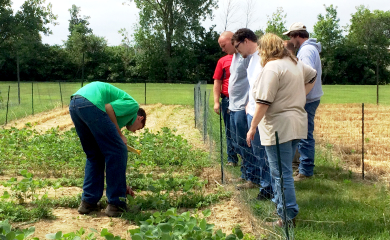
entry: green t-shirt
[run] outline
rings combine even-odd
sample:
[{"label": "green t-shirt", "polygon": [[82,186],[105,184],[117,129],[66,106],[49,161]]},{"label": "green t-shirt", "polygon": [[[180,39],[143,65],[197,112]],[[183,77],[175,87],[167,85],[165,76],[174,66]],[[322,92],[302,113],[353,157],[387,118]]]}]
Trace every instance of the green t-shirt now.
[{"label": "green t-shirt", "polygon": [[74,95],[80,95],[87,99],[91,102],[102,111],[106,112],[105,108],[105,104],[111,104],[114,110],[117,120],[118,126],[121,128],[127,125],[132,125],[137,117],[137,113],[139,108],[139,104],[128,94],[124,91],[110,84],[102,82],[93,82],[83,87],[77,91]]}]

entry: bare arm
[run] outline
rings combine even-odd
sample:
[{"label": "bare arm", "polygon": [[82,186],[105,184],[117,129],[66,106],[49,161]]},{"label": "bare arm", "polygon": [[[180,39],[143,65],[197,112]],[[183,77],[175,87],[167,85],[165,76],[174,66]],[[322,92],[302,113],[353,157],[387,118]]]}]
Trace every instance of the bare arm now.
[{"label": "bare arm", "polygon": [[305,89],[306,95],[309,94],[313,87],[314,87],[315,81],[314,82],[305,84]]},{"label": "bare arm", "polygon": [[214,97],[214,112],[217,112],[215,113],[220,114],[220,105],[219,100],[221,92],[222,82],[222,80],[216,80],[215,78],[214,83],[213,91]]},{"label": "bare arm", "polygon": [[118,132],[121,138],[126,145],[127,143],[127,139],[122,133],[117,122],[117,118],[116,117],[115,112],[111,104],[106,104],[105,107],[107,113],[110,119],[114,124],[115,125]]},{"label": "bare arm", "polygon": [[264,116],[269,107],[269,105],[264,104],[260,103],[256,103],[255,113],[252,120],[250,129],[249,130],[247,134],[247,138],[246,140],[249,147],[251,146],[251,140],[253,140],[256,132],[256,129],[260,122]]}]

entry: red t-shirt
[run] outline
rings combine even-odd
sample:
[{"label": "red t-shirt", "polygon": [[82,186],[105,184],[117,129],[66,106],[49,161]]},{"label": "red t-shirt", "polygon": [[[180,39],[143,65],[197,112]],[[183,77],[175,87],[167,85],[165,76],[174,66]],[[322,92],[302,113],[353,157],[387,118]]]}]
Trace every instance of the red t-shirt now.
[{"label": "red t-shirt", "polygon": [[233,55],[227,55],[221,58],[220,58],[217,64],[214,74],[213,79],[218,80],[222,80],[222,89],[221,93],[228,97],[229,97],[228,90],[229,81],[230,73],[230,67],[232,60]]}]

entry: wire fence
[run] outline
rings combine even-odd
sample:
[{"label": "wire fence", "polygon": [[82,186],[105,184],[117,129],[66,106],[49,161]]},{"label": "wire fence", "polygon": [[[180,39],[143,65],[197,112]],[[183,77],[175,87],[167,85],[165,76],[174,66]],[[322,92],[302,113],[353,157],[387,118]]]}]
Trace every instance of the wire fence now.
[{"label": "wire fence", "polygon": [[[284,174],[287,173],[279,168],[270,170],[265,152],[265,148],[259,144],[260,140],[256,143],[252,142],[252,147],[247,146],[245,137],[248,129],[247,118],[246,114],[239,116],[247,127],[242,129],[243,133],[232,133],[232,131],[225,127],[224,121],[228,121],[229,115],[223,114],[224,108],[221,103],[220,115],[215,114],[213,107],[210,103],[211,90],[207,89],[206,82],[200,82],[194,86],[194,102],[195,126],[202,134],[203,139],[210,147],[210,157],[219,158],[221,162],[221,182],[224,184],[234,184],[236,188],[240,190],[243,201],[249,202],[255,199],[262,203],[262,213],[254,213],[258,217],[257,222],[262,225],[268,221],[270,225],[280,217],[283,221],[283,227],[270,228],[275,238],[294,239],[294,234],[293,221],[286,216],[286,203],[284,195],[284,187],[280,188],[281,194],[274,197],[274,193],[271,186],[271,170],[278,174],[276,181],[280,181],[283,187]],[[276,203],[284,210],[277,215]],[[228,159],[233,161],[236,160],[241,162],[228,162]],[[278,166],[281,166],[280,156]],[[292,173],[287,177],[292,178]],[[233,177],[239,175],[241,177]]]},{"label": "wire fence", "polygon": [[[390,186],[390,106],[383,105],[367,104],[321,104],[317,110],[315,120],[315,130],[316,148],[326,154],[329,159],[339,162],[343,168],[356,175],[356,178],[361,178],[366,180],[383,181]],[[257,165],[249,161],[245,162],[245,159],[251,157],[258,158],[256,163],[268,162],[264,157],[264,149],[260,146],[252,146],[251,150],[242,146],[245,141],[247,129],[244,130],[245,134],[235,138],[230,137],[233,142],[229,147],[229,134],[225,129],[223,118],[213,112],[213,103],[209,103],[210,94],[206,87],[205,82],[200,82],[194,86],[194,102],[195,124],[203,135],[203,140],[215,143],[210,145],[210,150],[221,159],[221,182],[229,183],[227,176],[232,168],[228,166],[229,154],[232,149],[237,152],[241,161],[241,171],[235,170],[236,176],[246,170],[248,175],[253,174],[257,176],[248,176],[249,179],[260,179],[264,176],[264,172],[250,170]],[[274,204],[268,204],[268,209],[262,205],[262,213],[258,216],[262,222],[277,218]],[[294,233],[293,228],[287,228],[281,233],[276,231],[275,236],[282,236],[286,239],[294,239]],[[259,191],[242,191],[246,198],[253,198]],[[285,180],[286,175],[281,174],[279,182]],[[268,164],[269,174],[274,171]],[[283,202],[284,195],[282,195],[278,201]],[[299,159],[300,154],[296,153],[295,159]],[[276,169],[279,174],[281,169]],[[291,175],[286,177],[291,180]],[[273,202],[269,199],[268,203]],[[282,208],[287,207],[283,204]]]}]

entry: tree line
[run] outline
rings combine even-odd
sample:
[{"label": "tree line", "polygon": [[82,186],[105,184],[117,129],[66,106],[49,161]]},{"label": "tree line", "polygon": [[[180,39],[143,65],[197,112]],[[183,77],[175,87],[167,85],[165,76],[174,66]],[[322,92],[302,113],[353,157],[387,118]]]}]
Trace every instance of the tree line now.
[{"label": "tree line", "polygon": [[[123,40],[119,46],[108,46],[105,37],[95,35],[89,25],[90,17],[81,15],[81,9],[74,4],[69,11],[69,35],[62,45],[50,45],[42,43],[41,34],[51,35],[49,24],[56,25],[57,16],[52,12],[51,4],[45,5],[44,0],[27,0],[18,11],[13,11],[10,0],[0,0],[0,81],[51,81],[55,80],[76,81],[83,79],[87,81],[100,80],[110,82],[185,82],[192,83],[203,79],[211,82],[216,63],[223,55],[217,42],[220,32],[215,31],[215,25],[206,30],[201,24],[207,18],[213,19],[213,11],[217,6],[217,0],[127,0],[135,3],[139,11],[139,20],[131,37],[125,28],[119,31]],[[370,10],[364,6],[356,6],[356,12],[351,15],[350,23],[346,26],[340,26],[336,6],[324,6],[324,13],[319,14],[311,36],[317,39],[322,44],[323,84],[387,84],[390,80],[390,11]],[[269,16],[265,29],[252,29],[260,36],[267,32],[273,32],[284,38],[282,33],[287,30],[286,23],[287,14],[280,7]],[[222,21],[225,29],[229,31],[228,24],[232,22],[234,10],[240,2],[232,0],[226,0],[227,2]],[[255,21],[253,11],[254,0],[246,0],[245,5],[245,22],[242,27],[246,27]]]}]

